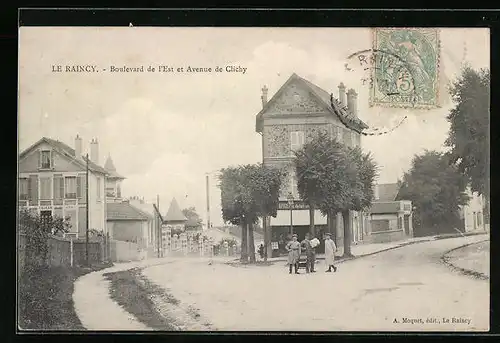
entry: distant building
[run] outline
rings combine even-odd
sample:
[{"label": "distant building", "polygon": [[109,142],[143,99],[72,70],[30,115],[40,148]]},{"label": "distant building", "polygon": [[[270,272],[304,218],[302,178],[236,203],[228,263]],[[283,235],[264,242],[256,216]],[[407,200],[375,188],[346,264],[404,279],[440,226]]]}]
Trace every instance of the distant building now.
[{"label": "distant building", "polygon": [[107,204],[107,220],[108,230],[112,239],[120,241],[124,241],[136,243],[141,250],[146,250],[150,247],[149,232],[149,223],[153,220],[152,216],[130,204],[126,199],[122,203],[115,202]]},{"label": "distant building", "polygon": [[490,228],[485,225],[484,220],[484,197],[476,193],[471,191],[470,187],[467,187],[466,192],[469,195],[470,199],[467,205],[461,206],[459,211],[460,217],[463,221],[464,227],[464,231],[467,232],[478,230],[487,230]]},{"label": "distant building", "polygon": [[397,200],[400,188],[399,183],[389,183],[385,184],[374,184],[374,200],[371,207],[367,212],[365,218],[366,224],[364,228],[362,240],[366,242],[380,243],[400,240],[406,238],[413,237],[412,214],[412,202],[409,200]]},{"label": "distant building", "polygon": [[116,172],[116,168],[110,155],[109,154],[104,167],[108,174],[106,181],[106,202],[122,202],[121,186],[121,182],[126,178]]},{"label": "distant building", "polygon": [[[50,138],[44,137],[22,152],[19,157],[19,206],[42,216],[50,216],[69,217],[71,225],[70,234],[80,237],[85,237],[87,225],[87,201],[86,197],[87,181],[86,173],[87,163],[82,150],[82,140],[77,134],[73,148],[62,142]],[[94,229],[106,232],[106,215],[104,185],[107,171],[99,165],[99,147],[97,139],[91,139],[88,166],[89,171],[88,190],[89,202],[88,206],[89,214],[89,229]]]},{"label": "distant building", "polygon": [[[269,218],[269,225],[271,229],[271,241],[285,241],[290,234],[290,225],[293,224],[293,231],[299,235],[299,239],[303,239],[309,227],[309,213],[307,205],[300,201],[298,193],[296,177],[292,163],[295,151],[299,149],[319,132],[325,132],[342,143],[349,146],[361,146],[361,135],[357,132],[368,126],[358,118],[357,103],[357,94],[353,89],[347,90],[342,82],[339,86],[339,100],[332,97],[330,93],[294,73],[282,86],[268,102],[268,88],[262,88],[262,110],[256,115],[256,131],[262,135],[262,155],[264,165],[288,169],[288,178],[283,184],[279,198],[279,210],[276,218]],[[327,218],[316,209],[314,216],[317,235],[321,237],[327,228]],[[343,242],[342,215],[338,214],[334,219],[336,228],[333,233],[338,245],[342,246]],[[362,216],[356,212],[350,212],[350,219],[354,231],[352,235],[353,239],[360,236],[356,233],[363,225]],[[289,196],[293,198],[293,209],[292,220],[290,216]],[[323,248],[322,244],[319,249]]]}]

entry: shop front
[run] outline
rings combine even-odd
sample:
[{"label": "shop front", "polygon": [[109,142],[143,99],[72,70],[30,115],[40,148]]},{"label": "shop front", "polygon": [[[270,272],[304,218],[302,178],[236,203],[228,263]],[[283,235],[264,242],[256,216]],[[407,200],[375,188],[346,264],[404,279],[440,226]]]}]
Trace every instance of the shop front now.
[{"label": "shop front", "polygon": [[[287,202],[280,202],[278,212],[276,218],[271,217],[270,222],[271,236],[272,254],[273,256],[284,255],[287,253],[285,248],[287,243],[291,240],[293,234],[297,234],[299,242],[305,238],[305,234],[309,232],[310,220],[309,210],[307,209],[306,205],[300,202],[296,202],[292,206]],[[315,229],[315,236],[320,240],[321,244],[316,249],[316,253],[324,253],[324,243],[323,238],[324,234],[327,230],[327,217],[322,215],[320,211],[316,210],[314,215]]]}]

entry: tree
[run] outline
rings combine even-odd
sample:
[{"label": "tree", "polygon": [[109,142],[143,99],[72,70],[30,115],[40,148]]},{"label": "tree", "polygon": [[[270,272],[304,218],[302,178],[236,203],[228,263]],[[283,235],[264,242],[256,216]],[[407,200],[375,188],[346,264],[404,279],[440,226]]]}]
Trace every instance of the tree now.
[{"label": "tree", "polygon": [[294,161],[297,178],[297,183],[299,194],[302,200],[308,204],[310,213],[310,232],[315,235],[314,220],[314,213],[315,209],[319,209],[324,214],[331,216],[347,205],[345,205],[349,198],[349,168],[347,156],[342,145],[323,132],[320,133],[296,152]]},{"label": "tree", "polygon": [[346,154],[348,158],[349,169],[348,176],[350,186],[349,197],[349,201],[345,202],[345,206],[342,210],[344,233],[344,257],[352,257],[351,248],[351,235],[352,231],[351,222],[349,216],[350,211],[363,211],[370,207],[374,199],[373,188],[373,184],[377,175],[377,166],[370,154],[364,154],[360,147],[346,147]]},{"label": "tree", "polygon": [[344,256],[351,256],[350,245],[351,229],[349,214],[351,210],[360,211],[370,206],[373,199],[372,185],[376,174],[376,166],[370,154],[363,154],[360,148],[348,148],[325,133],[321,132],[296,153],[295,160],[295,165],[298,181],[299,197],[309,204],[310,211],[311,233],[314,233],[314,211],[317,207],[322,213],[333,219],[338,212],[342,213],[344,225]]},{"label": "tree", "polygon": [[58,235],[69,231],[71,227],[70,218],[68,217],[64,218],[56,216],[42,217],[35,213],[30,212],[26,210],[21,210],[19,214],[19,229],[20,233],[26,236],[26,247],[25,245],[26,260],[25,264],[26,268],[36,268],[44,266],[46,261],[48,250],[48,240],[51,235]]},{"label": "tree", "polygon": [[[262,218],[264,229],[264,244],[266,248],[270,245],[269,234],[267,224],[267,219],[269,216],[276,217],[278,208],[279,198],[279,193],[281,186],[282,180],[284,176],[284,172],[278,168],[268,167],[258,163],[257,165],[251,166],[249,176],[249,185],[252,190],[252,197],[256,205],[256,212],[257,216]],[[249,232],[251,236],[250,241],[250,251],[255,252],[253,233],[255,223],[252,223]],[[267,252],[264,255],[264,261],[267,261]],[[251,258],[255,259],[255,254],[252,253]]]},{"label": "tree", "polygon": [[195,207],[188,207],[190,208],[183,209],[182,212],[187,219],[188,219],[185,225],[186,230],[197,230],[201,229],[202,225],[202,220],[196,211]]},{"label": "tree", "polygon": [[253,238],[253,226],[257,221],[259,216],[276,216],[278,204],[278,198],[281,181],[281,173],[275,169],[266,167],[260,164],[255,165],[247,165],[231,168],[222,169],[219,177],[221,193],[222,216],[224,221],[241,226],[242,232],[241,261],[248,262],[249,251],[250,253],[250,262],[255,262],[255,250]]},{"label": "tree", "polygon": [[456,105],[447,116],[450,126],[449,134],[445,144],[452,149],[449,153],[450,162],[457,165],[458,169],[467,179],[473,192],[477,192],[485,197],[487,205],[489,203],[490,192],[489,157],[489,148],[490,84],[490,69],[473,70],[470,66],[465,66],[462,70],[461,75],[455,80],[450,88],[450,93]]},{"label": "tree", "polygon": [[400,200],[411,200],[415,209],[413,215],[414,235],[421,236],[454,231],[455,227],[459,226],[461,222],[458,211],[461,206],[467,204],[469,198],[465,192],[467,180],[459,171],[458,167],[449,161],[449,155],[433,151],[425,151],[425,154],[415,156],[412,161],[412,166],[409,172],[405,173],[397,199]]}]

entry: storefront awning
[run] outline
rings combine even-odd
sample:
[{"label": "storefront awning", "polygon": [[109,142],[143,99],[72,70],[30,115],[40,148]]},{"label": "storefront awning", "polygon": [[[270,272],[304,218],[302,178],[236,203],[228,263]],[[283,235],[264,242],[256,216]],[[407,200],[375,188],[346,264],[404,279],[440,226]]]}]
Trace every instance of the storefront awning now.
[{"label": "storefront awning", "polygon": [[[276,218],[270,217],[270,226],[290,226],[290,210],[278,210]],[[292,210],[293,216],[293,225],[301,226],[302,225],[309,225],[309,210]],[[316,209],[314,219],[316,225],[327,225],[327,217],[322,215],[320,211]]]}]

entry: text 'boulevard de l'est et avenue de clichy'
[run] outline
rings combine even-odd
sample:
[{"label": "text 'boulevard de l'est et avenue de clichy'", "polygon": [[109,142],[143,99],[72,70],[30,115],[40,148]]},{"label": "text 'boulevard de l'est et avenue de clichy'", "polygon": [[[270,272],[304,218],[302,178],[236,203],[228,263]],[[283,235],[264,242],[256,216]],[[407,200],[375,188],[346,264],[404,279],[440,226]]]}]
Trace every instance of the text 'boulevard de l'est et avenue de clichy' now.
[{"label": "text 'boulevard de l'est et avenue de clichy'", "polygon": [[96,65],[92,65],[52,65],[52,72],[57,73],[96,73],[100,72],[123,73],[203,73],[220,73],[224,72],[229,73],[238,73],[245,74],[247,70],[246,67],[231,65],[211,67],[204,67],[182,66],[179,67],[167,65],[150,65],[146,66],[144,65],[131,67],[129,66],[116,66],[112,65],[106,68],[102,68]]}]

